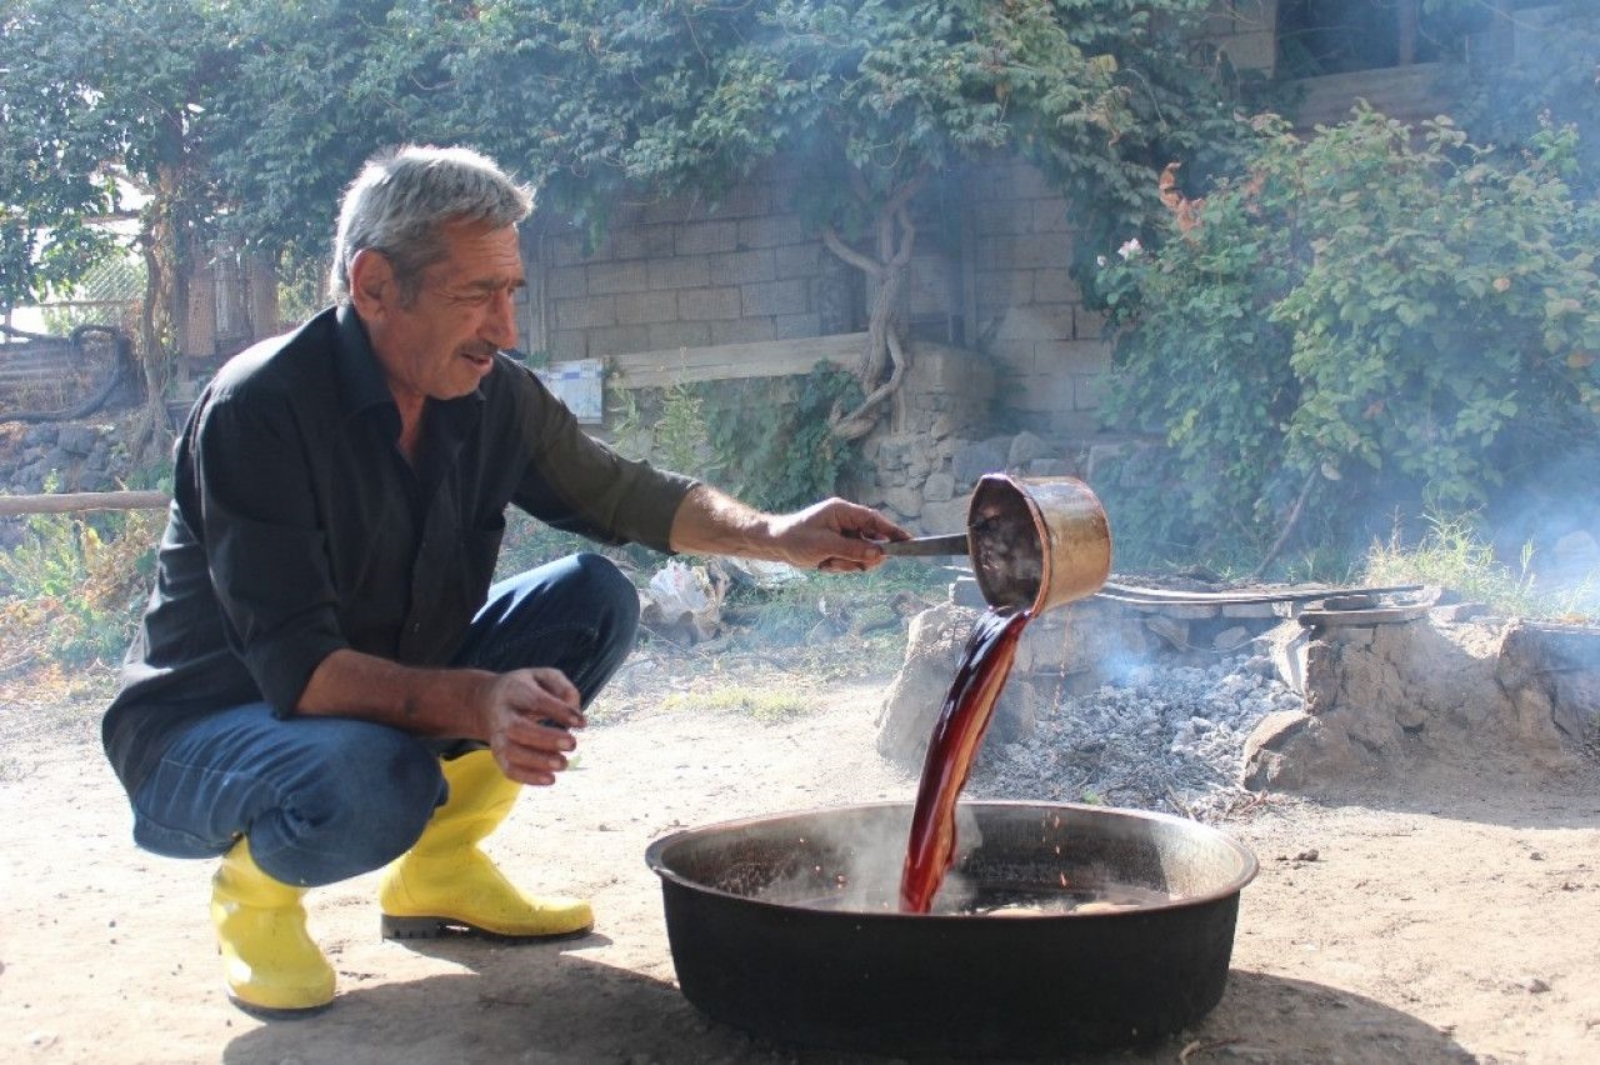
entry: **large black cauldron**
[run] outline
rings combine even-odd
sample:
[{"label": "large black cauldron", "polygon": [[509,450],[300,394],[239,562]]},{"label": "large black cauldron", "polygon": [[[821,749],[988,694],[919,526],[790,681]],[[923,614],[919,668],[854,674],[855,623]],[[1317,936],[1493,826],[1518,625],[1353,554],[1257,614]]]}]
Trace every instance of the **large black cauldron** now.
[{"label": "large black cauldron", "polygon": [[931,915],[897,913],[898,874],[912,806],[887,802],[717,824],[677,833],[651,843],[646,860],[662,879],[668,935],[681,989],[695,1006],[716,1020],[774,1040],[890,1054],[1031,1057],[1130,1045],[1177,1033],[1217,1005],[1226,981],[1241,890],[1258,870],[1249,850],[1207,826],[1161,814],[1061,804],[962,803],[958,865]]}]

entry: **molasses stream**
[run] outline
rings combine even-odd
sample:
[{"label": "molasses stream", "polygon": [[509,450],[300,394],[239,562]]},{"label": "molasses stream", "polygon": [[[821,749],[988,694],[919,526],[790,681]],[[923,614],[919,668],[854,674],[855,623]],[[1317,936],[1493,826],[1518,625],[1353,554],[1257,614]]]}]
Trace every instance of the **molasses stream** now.
[{"label": "molasses stream", "polygon": [[1110,536],[1103,509],[1089,488],[1071,477],[1023,483],[1000,474],[982,478],[973,496],[968,535],[886,545],[891,552],[905,554],[952,548],[971,554],[979,584],[991,608],[973,627],[930,740],[916,799],[900,888],[900,908],[907,913],[927,913],[956,855],[955,809],[1011,668],[1022,633],[1035,612],[1087,595],[1102,585],[1110,570]]}]

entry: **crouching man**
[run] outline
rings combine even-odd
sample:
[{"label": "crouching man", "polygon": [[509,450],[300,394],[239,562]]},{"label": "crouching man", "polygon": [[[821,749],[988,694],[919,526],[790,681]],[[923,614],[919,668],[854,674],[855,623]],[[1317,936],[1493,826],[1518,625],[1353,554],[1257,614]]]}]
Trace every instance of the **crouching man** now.
[{"label": "crouching man", "polygon": [[298,1012],[326,1006],[335,995],[335,973],[305,929],[304,891],[387,866],[378,895],[385,937],[431,936],[452,928],[521,939],[582,934],[594,921],[586,900],[526,894],[506,880],[477,846],[507,816],[522,785],[552,785],[567,764],[588,705],[631,650],[639,615],[635,588],[601,555],[579,553],[491,586],[507,505],[597,541],[764,559],[837,572],[872,569],[884,556],[871,541],[908,535],[878,513],[835,498],[783,517],[759,512],[702,483],[622,458],[588,436],[532,374],[500,353],[517,343],[513,298],[526,283],[516,228],[531,210],[531,196],[486,158],[462,149],[409,148],[371,160],[343,199],[331,272],[337,303],[291,334],[260,343],[227,363],[198,399],[176,446],[174,498],[160,549],[155,587],[102,730],[107,753],[132,802],[136,843],[163,856],[220,859],[210,905],[231,998],[251,1010]]}]

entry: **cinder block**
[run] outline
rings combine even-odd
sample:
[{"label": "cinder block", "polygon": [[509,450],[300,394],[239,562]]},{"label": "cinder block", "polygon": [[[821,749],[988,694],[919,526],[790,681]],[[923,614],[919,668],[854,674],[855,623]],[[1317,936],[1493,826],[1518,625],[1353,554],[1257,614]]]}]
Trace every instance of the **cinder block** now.
[{"label": "cinder block", "polygon": [[775,324],[770,317],[751,318],[747,317],[709,323],[711,328],[711,344],[715,345],[757,342],[777,339]]},{"label": "cinder block", "polygon": [[1006,313],[995,335],[998,340],[1020,340],[1051,341],[1070,340],[1073,332],[1073,309],[1071,304],[1050,305],[1036,303],[1026,306],[1013,308]]},{"label": "cinder block", "polygon": [[738,286],[726,286],[682,290],[678,295],[679,316],[686,321],[702,321],[739,318],[741,311],[741,291]]},{"label": "cinder block", "polygon": [[679,228],[676,234],[674,248],[678,256],[734,251],[738,245],[739,222],[732,220],[711,221],[686,223]]},{"label": "cinder block", "polygon": [[832,257],[832,253],[825,250],[820,242],[813,241],[779,246],[772,249],[775,278],[786,279],[816,276],[822,272],[823,255]]},{"label": "cinder block", "polygon": [[1048,197],[1043,199],[1032,201],[1032,213],[1030,223],[1030,231],[1040,233],[1071,233],[1072,227],[1067,214],[1067,200],[1059,197]]},{"label": "cinder block", "polygon": [[595,263],[588,266],[588,294],[594,296],[609,294],[641,292],[649,287],[648,265],[642,259],[622,262]]},{"label": "cinder block", "polygon": [[1026,201],[1019,203],[1013,200],[981,201],[974,206],[973,213],[975,230],[980,238],[997,235],[1014,235],[1029,231],[1033,222],[1031,208]]},{"label": "cinder block", "polygon": [[1074,336],[1079,339],[1086,340],[1097,340],[1103,337],[1105,332],[1105,317],[1103,313],[1085,307],[1080,304],[1075,309],[1075,317]]},{"label": "cinder block", "polygon": [[794,339],[815,337],[821,335],[820,315],[812,312],[798,314],[778,315],[774,317],[774,327],[777,339]]},{"label": "cinder block", "polygon": [[770,249],[757,249],[710,255],[709,278],[712,285],[738,285],[752,282],[774,280],[777,276],[774,251]]},{"label": "cinder block", "polygon": [[1047,268],[1033,271],[1033,298],[1042,303],[1080,303],[1082,298],[1081,291],[1066,269]]},{"label": "cinder block", "polygon": [[1108,341],[1091,340],[1089,341],[1073,341],[1068,347],[1062,368],[1070,372],[1084,374],[1099,374],[1107,371],[1111,368],[1112,346]]},{"label": "cinder block", "polygon": [[561,329],[604,327],[616,324],[615,299],[611,296],[600,296],[556,301],[554,307],[556,320]]},{"label": "cinder block", "polygon": [[551,268],[545,275],[545,288],[547,297],[554,299],[581,297],[588,294],[586,269],[578,266]]},{"label": "cinder block", "polygon": [[557,331],[551,334],[548,343],[548,352],[553,360],[574,360],[588,358],[587,331],[574,329]]},{"label": "cinder block", "polygon": [[677,320],[679,316],[677,294],[671,291],[630,293],[617,296],[615,302],[617,322],[624,325],[657,323]]},{"label": "cinder block", "polygon": [[744,285],[741,289],[743,300],[743,315],[747,317],[802,313],[810,310],[810,283],[804,279],[785,280]]},{"label": "cinder block", "polygon": [[618,260],[651,259],[671,255],[673,251],[674,229],[669,224],[635,226],[631,228],[617,228],[612,230],[611,251],[614,258]]},{"label": "cinder block", "polygon": [[639,325],[598,328],[589,331],[589,348],[593,357],[622,354],[640,351],[652,350],[648,332],[649,327]]},{"label": "cinder block", "polygon": [[809,232],[798,214],[780,213],[759,217],[744,219],[739,222],[737,240],[739,246],[747,249],[768,248],[791,244],[797,244],[817,239],[817,234]]},{"label": "cinder block", "polygon": [[649,288],[653,290],[666,290],[705,287],[709,284],[709,256],[695,255],[653,260],[649,263]]},{"label": "cinder block", "polygon": [[1074,390],[1073,409],[1084,412],[1097,411],[1103,407],[1110,377],[1106,374],[1073,374]]},{"label": "cinder block", "polygon": [[1253,70],[1270,73],[1275,69],[1277,53],[1276,46],[1276,36],[1271,30],[1238,34],[1220,41],[1221,50],[1227,54],[1236,69]]},{"label": "cinder block", "polygon": [[646,346],[637,350],[659,350],[683,347],[705,347],[712,343],[710,323],[684,321],[652,324],[648,328],[648,340]]},{"label": "cinder block", "polygon": [[986,309],[1016,307],[1032,303],[1036,299],[1035,272],[1005,268],[978,270],[976,280],[977,296],[981,315]]}]

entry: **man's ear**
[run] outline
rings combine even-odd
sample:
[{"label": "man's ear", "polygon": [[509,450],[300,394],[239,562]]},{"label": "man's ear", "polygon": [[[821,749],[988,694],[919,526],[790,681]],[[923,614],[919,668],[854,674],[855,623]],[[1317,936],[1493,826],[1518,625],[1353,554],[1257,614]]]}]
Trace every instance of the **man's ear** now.
[{"label": "man's ear", "polygon": [[350,265],[350,289],[352,302],[359,315],[365,320],[381,317],[384,312],[397,304],[398,288],[391,263],[382,253],[372,249],[363,249],[356,254]]}]

